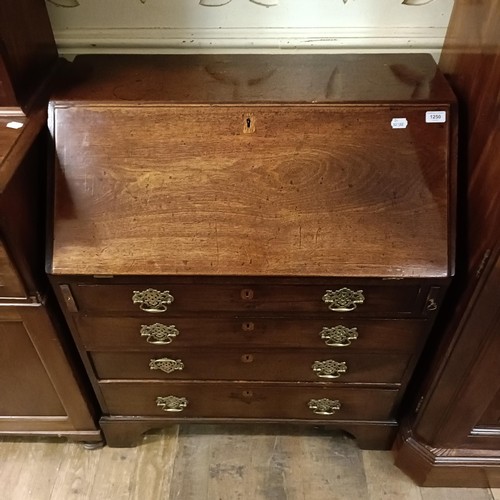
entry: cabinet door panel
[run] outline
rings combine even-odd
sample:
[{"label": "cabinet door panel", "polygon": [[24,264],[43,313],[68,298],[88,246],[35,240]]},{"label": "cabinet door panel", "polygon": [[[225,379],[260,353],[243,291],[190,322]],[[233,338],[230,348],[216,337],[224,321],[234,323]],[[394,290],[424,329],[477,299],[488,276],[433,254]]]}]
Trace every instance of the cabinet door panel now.
[{"label": "cabinet door panel", "polygon": [[1,382],[0,399],[0,416],[65,416],[66,412],[62,406],[57,394],[23,323],[19,320],[0,321],[0,378]]}]

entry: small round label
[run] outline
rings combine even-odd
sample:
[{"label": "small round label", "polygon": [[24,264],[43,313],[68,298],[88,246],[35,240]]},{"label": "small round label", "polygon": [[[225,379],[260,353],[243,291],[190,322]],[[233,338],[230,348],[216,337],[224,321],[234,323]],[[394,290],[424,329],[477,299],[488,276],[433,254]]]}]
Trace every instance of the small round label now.
[{"label": "small round label", "polygon": [[394,129],[405,129],[408,125],[408,120],[405,118],[393,118],[391,121],[391,127]]}]

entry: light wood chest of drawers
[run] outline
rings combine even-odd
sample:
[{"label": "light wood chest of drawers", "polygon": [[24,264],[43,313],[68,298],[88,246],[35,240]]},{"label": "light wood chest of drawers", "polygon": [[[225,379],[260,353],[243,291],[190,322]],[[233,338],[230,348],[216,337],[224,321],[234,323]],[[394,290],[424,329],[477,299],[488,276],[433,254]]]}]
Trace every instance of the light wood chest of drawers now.
[{"label": "light wood chest of drawers", "polygon": [[337,426],[355,435],[362,447],[386,447],[394,434],[401,400],[453,272],[454,182],[453,155],[453,97],[428,56],[190,56],[142,57],[83,57],[76,60],[71,85],[52,100],[50,125],[55,143],[53,242],[47,268],[103,410],[101,424],[109,445],[130,445],[145,430],[178,421],[289,422]]}]

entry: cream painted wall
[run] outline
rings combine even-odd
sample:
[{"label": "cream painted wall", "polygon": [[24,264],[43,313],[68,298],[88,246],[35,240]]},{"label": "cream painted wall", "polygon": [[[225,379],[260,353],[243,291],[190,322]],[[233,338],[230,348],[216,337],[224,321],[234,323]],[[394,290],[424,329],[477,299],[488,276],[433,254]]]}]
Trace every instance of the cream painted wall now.
[{"label": "cream painted wall", "polygon": [[[299,51],[328,52],[429,52],[437,59],[441,49],[454,0],[50,0],[46,0],[60,53],[69,56],[79,53],[95,53],[112,52],[123,53],[230,52],[295,52]],[[206,6],[201,4],[220,3],[220,6]],[[263,7],[262,3],[277,4]]]}]

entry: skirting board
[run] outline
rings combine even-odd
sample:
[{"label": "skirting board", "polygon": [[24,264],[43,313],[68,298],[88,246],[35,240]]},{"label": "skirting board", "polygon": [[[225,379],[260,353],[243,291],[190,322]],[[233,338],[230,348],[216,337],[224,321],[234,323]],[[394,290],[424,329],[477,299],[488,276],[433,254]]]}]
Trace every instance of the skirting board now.
[{"label": "skirting board", "polygon": [[104,28],[55,30],[55,36],[59,51],[62,56],[70,56],[82,53],[196,53],[204,52],[221,53],[241,53],[245,52],[262,53],[304,52],[339,53],[427,52],[433,55],[437,61],[440,54],[445,34],[445,28],[412,28],[404,27],[382,28],[344,28],[272,28],[222,29],[206,28],[191,29],[179,28]]},{"label": "skirting board", "polygon": [[440,487],[495,488],[500,488],[500,450],[440,448],[430,446],[419,441],[408,426],[403,424],[396,439],[393,449],[395,456],[395,465],[415,481],[419,486]]}]

